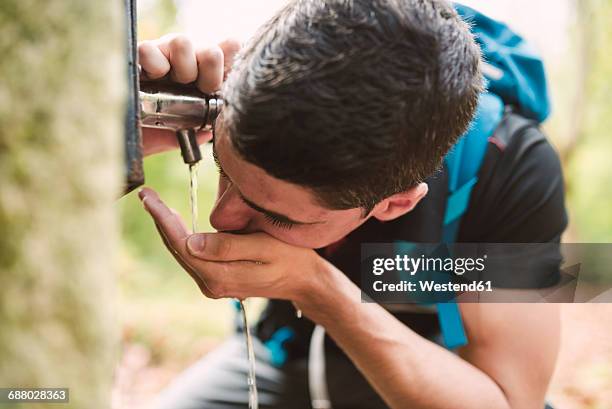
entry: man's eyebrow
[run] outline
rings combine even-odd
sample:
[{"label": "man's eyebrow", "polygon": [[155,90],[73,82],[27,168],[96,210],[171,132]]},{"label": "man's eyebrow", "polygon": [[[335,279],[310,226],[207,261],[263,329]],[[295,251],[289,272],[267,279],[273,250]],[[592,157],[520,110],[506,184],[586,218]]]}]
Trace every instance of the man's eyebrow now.
[{"label": "man's eyebrow", "polygon": [[[318,221],[310,222],[296,221],[285,215],[263,208],[244,196],[240,190],[238,189],[239,196],[244,202],[246,204],[254,210],[258,212],[283,222],[298,225],[306,225],[321,224],[326,222],[324,221]],[[213,138],[212,152],[214,160],[220,171],[224,173],[218,158],[215,147],[214,140]]]}]

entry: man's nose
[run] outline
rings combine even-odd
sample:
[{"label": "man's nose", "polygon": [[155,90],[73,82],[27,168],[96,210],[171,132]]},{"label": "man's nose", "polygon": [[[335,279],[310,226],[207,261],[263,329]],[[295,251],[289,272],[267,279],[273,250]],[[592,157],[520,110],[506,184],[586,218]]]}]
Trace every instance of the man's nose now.
[{"label": "man's nose", "polygon": [[210,224],[218,231],[238,231],[247,230],[253,215],[253,210],[248,207],[240,197],[234,186],[229,186],[217,201],[210,215]]}]

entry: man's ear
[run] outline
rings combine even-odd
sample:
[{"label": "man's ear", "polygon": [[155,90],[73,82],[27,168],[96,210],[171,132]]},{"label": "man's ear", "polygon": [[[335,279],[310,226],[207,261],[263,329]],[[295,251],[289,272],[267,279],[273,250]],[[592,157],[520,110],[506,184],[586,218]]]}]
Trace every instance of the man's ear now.
[{"label": "man's ear", "polygon": [[408,190],[393,195],[385,199],[376,205],[370,214],[373,217],[381,221],[389,221],[397,218],[411,211],[428,192],[428,186],[425,182],[420,184]]}]

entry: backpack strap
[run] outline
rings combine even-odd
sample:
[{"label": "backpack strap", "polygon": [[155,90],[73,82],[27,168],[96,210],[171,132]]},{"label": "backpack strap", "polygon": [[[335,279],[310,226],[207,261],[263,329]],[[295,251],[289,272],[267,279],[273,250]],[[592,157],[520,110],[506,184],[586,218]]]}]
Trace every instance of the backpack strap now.
[{"label": "backpack strap", "polygon": [[502,100],[494,94],[484,93],[480,99],[476,115],[467,132],[462,136],[445,157],[444,162],[448,175],[448,198],[443,223],[443,242],[448,243],[455,242],[461,217],[468,208],[471,192],[478,179],[478,173],[484,159],[489,138],[495,131],[502,119],[504,111],[504,106]]},{"label": "backpack strap", "polygon": [[489,139],[489,141],[495,144],[500,150],[504,150],[509,143],[511,139],[523,133],[527,128],[538,127],[539,123],[533,119],[529,119],[516,113],[515,108],[507,105],[505,109],[504,117],[501,123]]},{"label": "backpack strap", "polygon": [[[488,138],[492,135],[502,119],[504,111],[504,105],[500,97],[490,93],[483,93],[480,98],[476,115],[467,132],[462,136],[445,157],[444,162],[448,175],[448,195],[442,230],[442,238],[444,243],[452,243],[456,241],[461,218],[468,208],[471,193],[478,179],[478,173],[484,159],[488,142]],[[437,304],[438,317],[444,342],[447,348],[451,349],[468,344],[459,308],[454,300]]]}]

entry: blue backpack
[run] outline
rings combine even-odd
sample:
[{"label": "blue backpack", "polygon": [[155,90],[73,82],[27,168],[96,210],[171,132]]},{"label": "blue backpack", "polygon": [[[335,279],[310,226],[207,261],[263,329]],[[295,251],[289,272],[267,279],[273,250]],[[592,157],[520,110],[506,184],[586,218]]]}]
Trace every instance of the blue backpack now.
[{"label": "blue backpack", "polygon": [[[486,153],[488,141],[503,120],[505,106],[512,106],[514,110],[522,116],[538,123],[544,121],[550,113],[550,105],[543,62],[529,45],[506,25],[490,18],[466,6],[455,4],[456,9],[462,18],[470,24],[476,40],[481,48],[485,63],[483,69],[487,82],[487,91],[481,95],[476,114],[468,130],[447,154],[444,161],[448,176],[448,195],[442,230],[443,243],[451,243],[456,241],[461,219],[468,207],[472,190],[478,180],[478,174]],[[438,317],[445,346],[450,349],[468,344],[459,309],[456,302],[437,303]],[[507,131],[513,133],[516,129]]]}]

